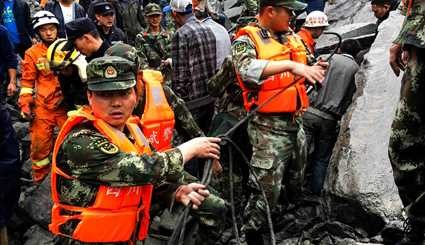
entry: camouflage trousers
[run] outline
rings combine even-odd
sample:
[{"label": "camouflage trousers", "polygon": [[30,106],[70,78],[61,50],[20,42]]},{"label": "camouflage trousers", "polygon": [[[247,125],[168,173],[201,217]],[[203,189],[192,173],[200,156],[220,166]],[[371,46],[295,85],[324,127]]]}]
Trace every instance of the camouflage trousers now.
[{"label": "camouflage trousers", "polygon": [[411,48],[410,56],[402,81],[401,92],[396,114],[392,124],[392,130],[389,145],[389,155],[393,171],[395,182],[398,188],[401,199],[406,209],[409,219],[425,224],[425,126],[425,49]]},{"label": "camouflage trousers", "polygon": [[304,173],[307,157],[306,139],[302,126],[302,121],[301,117],[293,117],[292,115],[272,116],[264,116],[256,114],[248,126],[248,133],[253,149],[253,154],[250,163],[251,172],[249,177],[248,184],[252,191],[244,211],[244,224],[241,229],[246,232],[258,231],[259,229],[267,227],[266,206],[264,199],[261,193],[261,187],[267,196],[271,211],[277,205],[281,192],[291,201],[301,192],[304,178]]}]

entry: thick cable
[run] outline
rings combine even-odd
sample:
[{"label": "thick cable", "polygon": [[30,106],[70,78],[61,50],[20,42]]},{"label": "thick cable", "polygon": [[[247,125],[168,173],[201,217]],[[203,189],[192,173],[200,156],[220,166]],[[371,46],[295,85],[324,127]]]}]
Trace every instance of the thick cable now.
[{"label": "thick cable", "polygon": [[249,160],[244,153],[240,148],[233,140],[228,137],[222,138],[222,139],[229,142],[230,142],[235,149],[236,149],[247,165],[252,176],[254,176],[255,181],[258,185],[265,203],[267,221],[269,228],[271,243],[272,245],[276,245],[276,241],[273,224],[271,214],[271,210],[264,189],[259,182],[257,176],[249,164]]},{"label": "thick cable", "polygon": [[231,212],[233,224],[233,228],[236,239],[237,244],[240,245],[240,239],[239,232],[237,224],[236,214],[235,207],[234,192],[233,173],[233,157],[232,152],[230,147],[228,147],[227,150],[228,150],[229,162],[229,176],[230,192],[230,196]]}]

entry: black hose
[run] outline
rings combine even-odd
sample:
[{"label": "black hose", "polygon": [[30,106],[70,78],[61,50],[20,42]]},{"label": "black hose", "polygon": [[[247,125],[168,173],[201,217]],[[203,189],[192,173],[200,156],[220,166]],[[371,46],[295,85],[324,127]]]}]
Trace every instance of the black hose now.
[{"label": "black hose", "polygon": [[[341,46],[342,42],[342,36],[339,34],[335,32],[323,32],[323,34],[328,35],[334,35],[338,38],[338,42],[337,46],[333,49],[329,56],[327,57],[325,61],[328,62],[331,60],[331,59],[336,53]],[[311,92],[314,88],[314,86],[310,85],[308,87],[307,85],[306,92],[308,94],[312,93]]]},{"label": "black hose", "polygon": [[227,147],[229,159],[229,178],[230,192],[230,196],[231,212],[233,224],[233,228],[236,239],[237,244],[240,245],[240,239],[239,232],[237,224],[236,213],[235,209],[234,192],[233,173],[233,156],[230,146],[228,149]]},{"label": "black hose", "polygon": [[[247,165],[252,176],[254,176],[255,181],[258,185],[264,200],[265,204],[267,220],[269,228],[270,234],[271,243],[272,245],[276,245],[276,240],[271,216],[271,212],[269,204],[264,189],[258,181],[258,177],[252,169],[249,164],[249,160],[244,153],[240,148],[233,140],[228,137],[223,137],[222,139],[231,143],[234,148],[236,149]],[[238,240],[238,244],[240,244],[239,242]]]}]

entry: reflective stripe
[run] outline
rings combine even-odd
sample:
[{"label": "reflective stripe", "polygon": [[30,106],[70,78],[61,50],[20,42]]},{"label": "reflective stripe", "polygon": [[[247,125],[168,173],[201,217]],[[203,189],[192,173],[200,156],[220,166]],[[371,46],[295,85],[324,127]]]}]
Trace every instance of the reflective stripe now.
[{"label": "reflective stripe", "polygon": [[50,164],[50,162],[49,158],[45,158],[45,159],[38,161],[35,162],[35,160],[32,164],[38,167],[43,167],[49,164]]},{"label": "reflective stripe", "polygon": [[33,90],[32,88],[22,87],[20,91],[20,95],[27,94],[33,94]]}]

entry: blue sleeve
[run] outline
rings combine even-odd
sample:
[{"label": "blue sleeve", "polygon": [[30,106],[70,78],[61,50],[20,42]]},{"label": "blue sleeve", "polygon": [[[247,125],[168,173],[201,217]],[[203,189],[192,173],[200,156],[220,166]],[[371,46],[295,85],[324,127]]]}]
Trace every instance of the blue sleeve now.
[{"label": "blue sleeve", "polygon": [[0,53],[0,58],[5,62],[3,66],[7,69],[14,68],[12,69],[17,69],[18,62],[17,57],[17,56],[14,51],[14,47],[6,30],[3,26],[0,29],[0,48],[1,46]]}]

